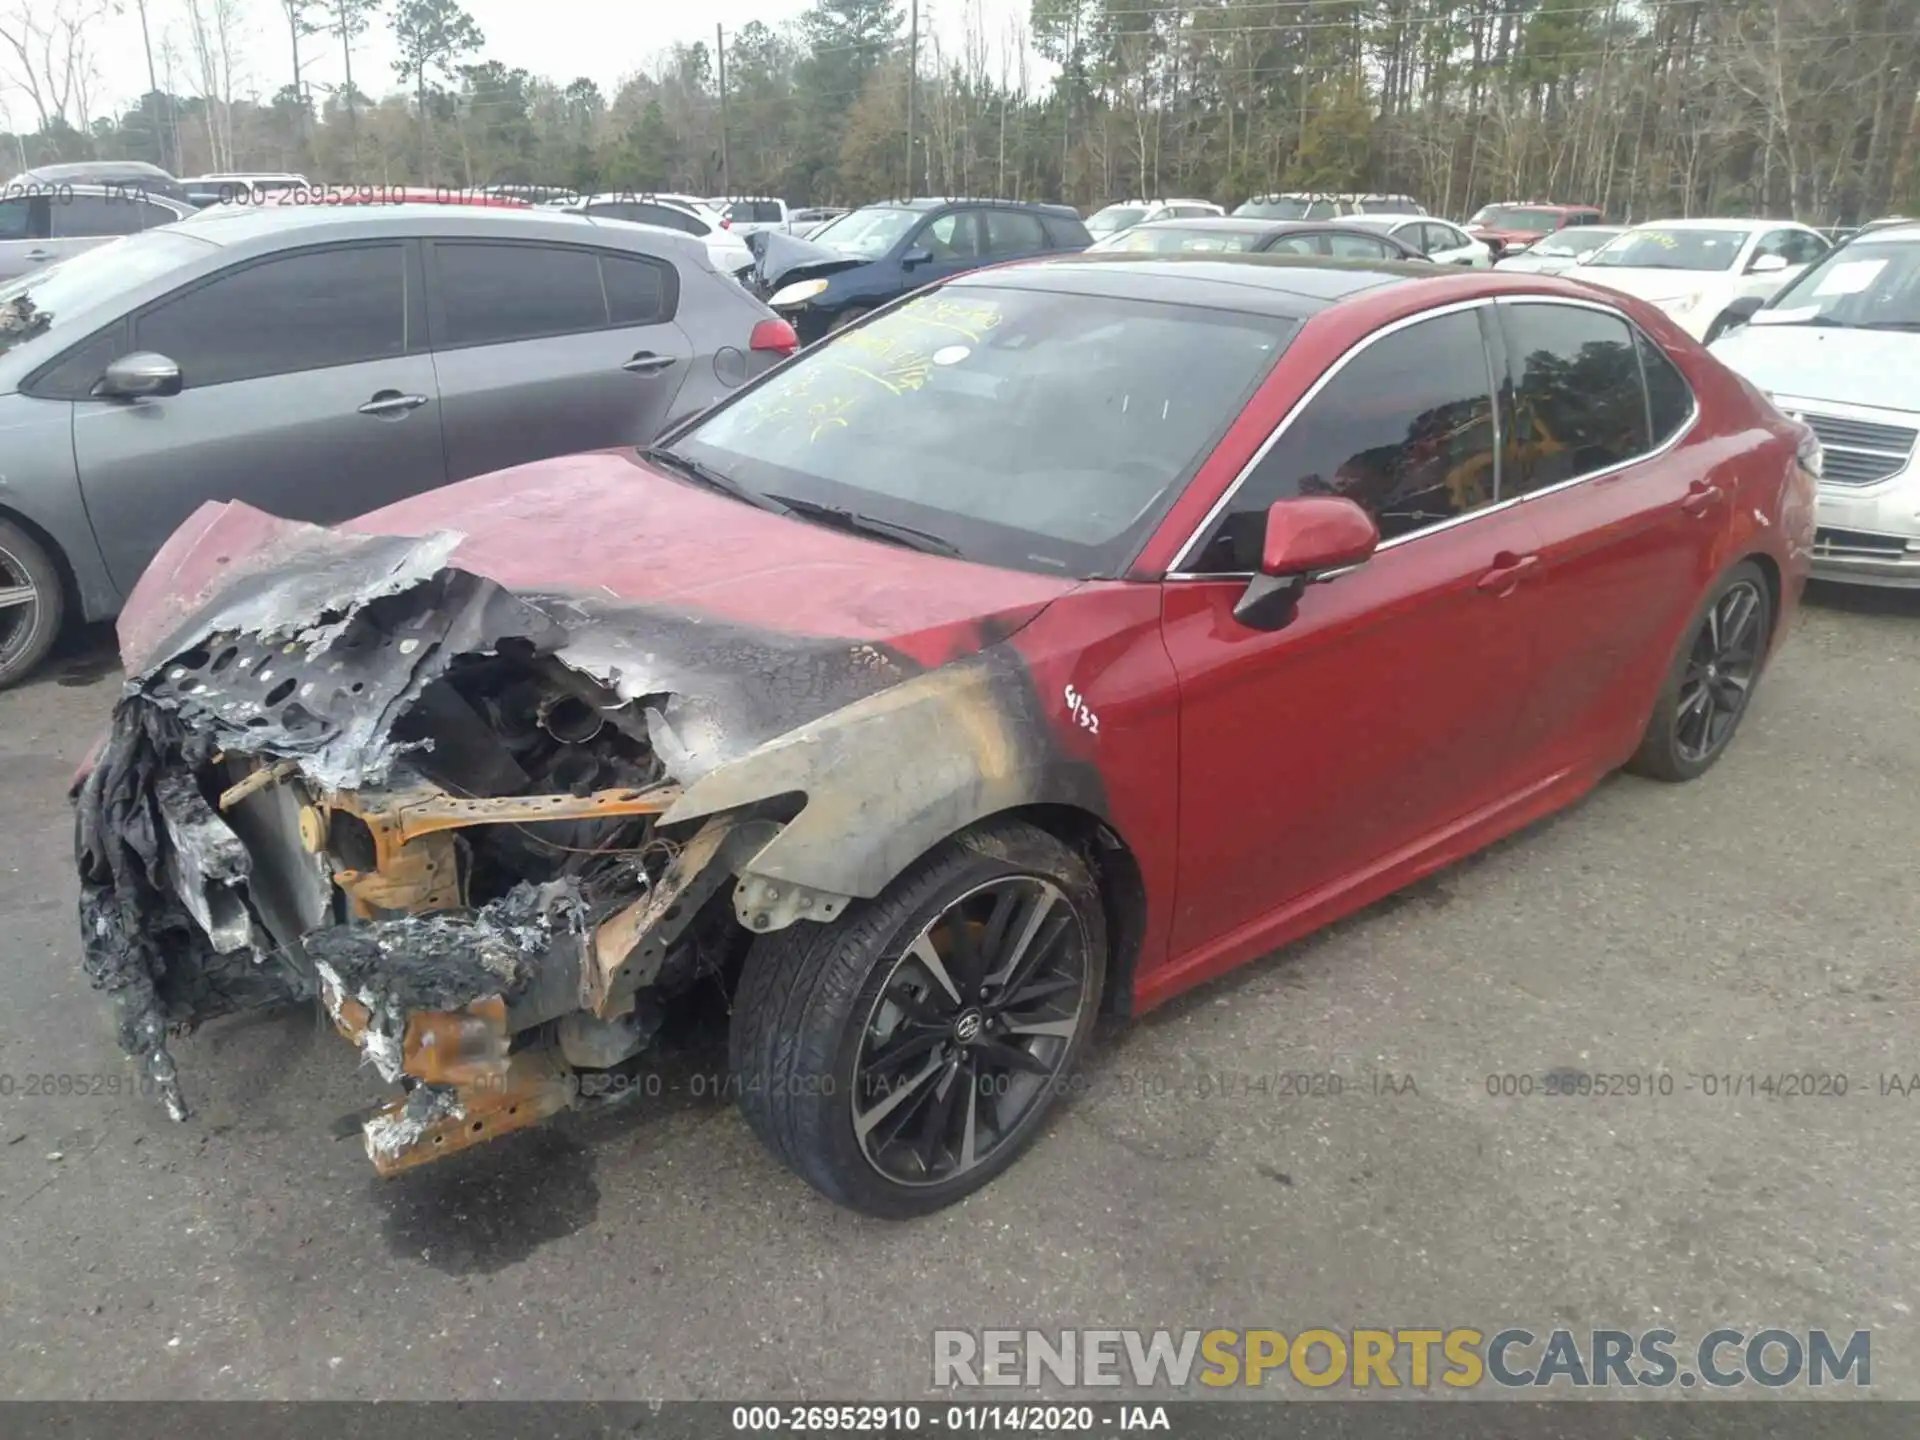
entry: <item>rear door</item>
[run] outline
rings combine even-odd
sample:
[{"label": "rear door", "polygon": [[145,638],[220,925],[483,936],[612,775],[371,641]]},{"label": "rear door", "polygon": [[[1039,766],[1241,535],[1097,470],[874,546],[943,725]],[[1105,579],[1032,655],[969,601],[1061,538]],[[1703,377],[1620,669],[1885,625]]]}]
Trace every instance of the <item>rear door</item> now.
[{"label": "rear door", "polygon": [[1400,251],[1384,239],[1362,233],[1341,232],[1315,237],[1324,248],[1324,253],[1337,258],[1377,259],[1401,259]]},{"label": "rear door", "polygon": [[[1525,575],[1536,541],[1519,507],[1495,508],[1495,398],[1478,306],[1468,304],[1391,327],[1343,359],[1267,448],[1177,562],[1165,588],[1164,631],[1181,691],[1179,880],[1172,940],[1175,954],[1222,940],[1291,904],[1310,907],[1509,794],[1509,746],[1527,685],[1533,645]],[[1312,494],[1345,495],[1373,513],[1384,541],[1371,560],[1304,594],[1296,621],[1275,633],[1248,629],[1232,613],[1259,555],[1267,508],[1277,500]]]},{"label": "rear door", "polygon": [[49,243],[50,217],[50,198],[39,194],[6,194],[0,201],[0,281],[16,278],[53,261],[56,257]]},{"label": "rear door", "polygon": [[985,238],[981,263],[988,264],[1040,255],[1047,252],[1050,248],[1045,228],[1039,218],[1031,213],[1006,209],[991,208],[983,211]]},{"label": "rear door", "polygon": [[1695,448],[1676,446],[1696,412],[1692,393],[1664,353],[1617,312],[1596,304],[1515,296],[1498,303],[1511,408],[1502,485],[1506,498],[1518,497],[1541,541],[1540,573],[1528,596],[1545,636],[1535,663],[1535,685],[1514,740],[1515,754],[1537,774],[1589,760],[1603,735],[1626,743],[1643,723],[1673,642],[1709,580],[1711,547],[1725,520],[1728,499]]},{"label": "rear door", "polygon": [[1429,258],[1438,263],[1471,267],[1481,263],[1484,253],[1479,245],[1463,233],[1446,224],[1429,220],[1421,223],[1422,248]]},{"label": "rear door", "polygon": [[62,193],[53,197],[50,206],[50,236],[47,247],[58,260],[105,243],[110,239],[136,233],[145,227],[145,202],[128,193],[108,192],[103,194]]},{"label": "rear door", "polygon": [[[156,351],[179,365],[184,385],[179,395],[128,402],[76,398],[72,436],[81,483],[114,583],[126,590],[179,521],[206,500],[241,500],[283,517],[331,524],[445,482],[433,364],[425,349],[418,269],[418,256],[406,241],[316,247],[244,263],[147,306],[126,325],[91,340],[95,373],[117,352]],[[76,376],[76,397],[86,395],[85,376]]]},{"label": "rear door", "polygon": [[441,399],[448,473],[455,480],[546,457],[648,442],[665,422],[691,367],[693,347],[673,318],[679,299],[679,275],[665,259],[574,246],[529,242],[434,240],[428,244],[432,351]]}]

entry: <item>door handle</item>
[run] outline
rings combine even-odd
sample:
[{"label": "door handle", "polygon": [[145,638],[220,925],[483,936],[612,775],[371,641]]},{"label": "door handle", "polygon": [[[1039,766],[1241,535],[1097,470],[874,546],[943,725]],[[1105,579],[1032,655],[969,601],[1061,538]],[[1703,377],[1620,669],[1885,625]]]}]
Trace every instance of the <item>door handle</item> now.
[{"label": "door handle", "polygon": [[1705,481],[1694,481],[1681,501],[1681,509],[1690,516],[1703,517],[1711,513],[1725,498],[1724,491],[1720,487]]},{"label": "door handle", "polygon": [[676,357],[656,354],[652,352],[640,352],[622,365],[622,369],[631,373],[644,374],[653,374],[663,371],[676,363]]},{"label": "door handle", "polygon": [[378,417],[401,416],[428,403],[426,395],[404,394],[397,391],[385,390],[377,393],[365,403],[358,407],[358,413]]},{"label": "door handle", "polygon": [[1494,566],[1483,574],[1476,583],[1479,590],[1499,598],[1512,593],[1518,586],[1525,575],[1538,565],[1538,555],[1516,555],[1506,551],[1496,556]]},{"label": "door handle", "polygon": [[25,252],[25,259],[37,263],[42,263],[55,258],[51,252],[41,249],[36,249]]}]

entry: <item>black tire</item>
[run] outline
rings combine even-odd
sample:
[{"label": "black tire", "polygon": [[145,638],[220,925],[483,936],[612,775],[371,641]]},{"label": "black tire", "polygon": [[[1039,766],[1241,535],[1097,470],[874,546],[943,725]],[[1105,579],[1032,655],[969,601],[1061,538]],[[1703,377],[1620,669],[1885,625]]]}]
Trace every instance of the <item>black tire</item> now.
[{"label": "black tire", "polygon": [[[952,838],[921,859],[875,900],[857,902],[831,924],[803,921],[754,941],[735,997],[729,1058],[743,1113],[754,1133],[790,1168],[832,1200],[868,1214],[900,1219],[938,1210],[987,1184],[1031,1144],[1080,1061],[1094,1024],[1106,971],[1107,939],[1099,889],[1086,859],[1062,841],[1024,822],[996,822]],[[951,966],[955,1008],[950,1021],[933,1012],[948,1003],[919,954],[922,943]],[[1046,1075],[1015,1065],[1003,1080],[990,1073],[1002,1051],[1020,1048]],[[1007,1009],[993,1015],[995,960],[1010,954],[998,999]],[[1035,934],[1023,967],[1019,944],[1000,950],[1016,931]],[[1043,1039],[1027,1030],[1022,1017],[1042,1018],[1057,1031]],[[901,1064],[900,1079],[874,1090],[884,1062]],[[1073,1004],[1071,1021],[1040,1012]],[[967,1015],[975,1016],[971,1039],[962,1039]],[[1024,998],[1051,985],[1046,1001]],[[988,982],[974,987],[968,969]]]},{"label": "black tire", "polygon": [[1694,614],[1657,699],[1641,744],[1626,768],[1637,775],[1669,782],[1688,781],[1708,770],[1726,750],[1747,710],[1767,657],[1773,622],[1773,598],[1765,574],[1753,561],[1742,561],[1723,575]]},{"label": "black tire", "polygon": [[66,596],[60,570],[42,544],[16,524],[0,518],[0,598],[18,595],[23,590],[31,592],[31,598],[22,603],[0,604],[0,689],[7,688],[33,672],[58,637],[64,620]]},{"label": "black tire", "polygon": [[871,312],[872,307],[854,306],[843,310],[836,314],[829,323],[826,333],[832,334],[857,322]]}]

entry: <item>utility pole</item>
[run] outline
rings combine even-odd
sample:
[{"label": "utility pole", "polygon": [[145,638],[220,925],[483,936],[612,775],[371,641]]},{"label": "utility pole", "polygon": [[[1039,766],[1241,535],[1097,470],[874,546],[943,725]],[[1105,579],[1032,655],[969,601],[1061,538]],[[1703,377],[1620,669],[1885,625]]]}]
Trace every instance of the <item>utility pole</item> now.
[{"label": "utility pole", "polygon": [[716,23],[716,48],[721,126],[722,194],[731,197],[733,193],[730,176],[730,167],[725,53],[723,27]]},{"label": "utility pole", "polygon": [[910,0],[910,7],[906,109],[906,172],[907,182],[905,198],[912,198],[915,193],[915,116],[917,81],[918,0]]}]

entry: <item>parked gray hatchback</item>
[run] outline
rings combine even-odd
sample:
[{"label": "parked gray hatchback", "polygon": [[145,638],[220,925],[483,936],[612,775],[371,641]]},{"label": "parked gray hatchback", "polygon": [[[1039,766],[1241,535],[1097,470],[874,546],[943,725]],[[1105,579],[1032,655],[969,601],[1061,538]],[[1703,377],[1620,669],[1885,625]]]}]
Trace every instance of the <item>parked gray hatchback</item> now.
[{"label": "parked gray hatchback", "polygon": [[688,235],[569,214],[409,205],[238,208],[126,237],[0,287],[0,687],[37,665],[66,615],[111,617],[161,543],[203,501],[240,500],[285,517],[330,524],[443,484],[553,455],[640,444],[785,358],[797,344],[789,326],[713,266],[703,243]]}]

